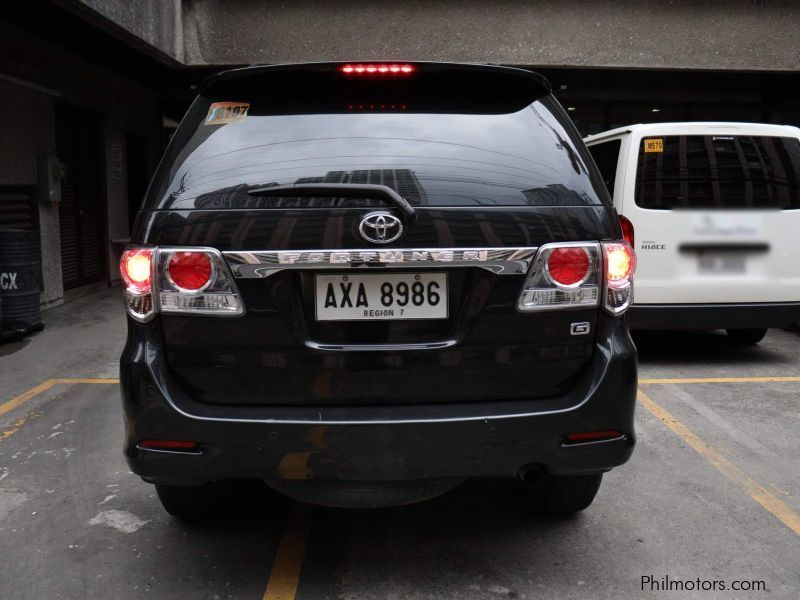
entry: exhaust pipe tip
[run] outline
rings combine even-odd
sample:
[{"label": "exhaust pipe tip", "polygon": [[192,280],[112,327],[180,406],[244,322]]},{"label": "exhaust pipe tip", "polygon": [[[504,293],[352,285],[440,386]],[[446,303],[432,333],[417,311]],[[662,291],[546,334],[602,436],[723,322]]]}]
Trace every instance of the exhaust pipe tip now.
[{"label": "exhaust pipe tip", "polygon": [[544,476],[541,468],[537,465],[527,465],[519,469],[518,474],[520,480],[526,487],[535,487],[541,482]]}]

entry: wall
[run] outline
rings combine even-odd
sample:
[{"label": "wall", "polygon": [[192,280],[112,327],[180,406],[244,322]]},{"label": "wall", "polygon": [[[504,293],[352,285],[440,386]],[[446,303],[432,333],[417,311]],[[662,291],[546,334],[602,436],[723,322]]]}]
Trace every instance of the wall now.
[{"label": "wall", "polygon": [[[151,172],[160,157],[160,136],[161,114],[157,94],[143,85],[91,64],[68,51],[28,32],[0,22],[0,149],[0,183],[37,184],[36,158],[41,154],[54,151],[55,141],[53,105],[55,101],[66,102],[97,110],[103,114],[106,166],[105,175],[107,236],[109,240],[128,237],[128,208],[125,147],[126,134],[131,131],[145,135],[148,141],[148,158]],[[39,203],[38,207],[43,267],[44,290],[42,296],[43,306],[49,306],[62,302],[60,237],[57,207]],[[118,248],[109,245],[107,251],[108,281],[118,280]],[[112,171],[111,154],[113,143],[121,146],[122,173],[117,178]],[[7,79],[18,79],[21,83],[9,83]]]},{"label": "wall", "polygon": [[[36,157],[54,152],[54,131],[52,98],[46,93],[0,81],[0,133],[0,184],[37,185]],[[60,251],[54,254],[52,247],[53,240],[59,240],[59,218],[57,206],[40,204],[38,208],[39,229],[42,242],[42,274],[44,291],[42,295],[42,304],[47,306],[58,303],[63,297]]]},{"label": "wall", "polygon": [[185,51],[184,62],[191,64],[273,63],[323,60],[384,59],[476,61],[533,66],[568,66],[795,71],[800,61],[800,2],[789,0],[544,0],[527,1],[501,0],[469,0],[455,1],[407,0],[400,2],[304,0],[283,1],[211,0],[183,0],[182,7]]},{"label": "wall", "polygon": [[116,35],[129,40],[138,41],[141,49],[151,49],[151,54],[168,62],[183,60],[183,49],[181,17],[181,0],[53,0],[58,4],[79,14],[85,18],[99,25],[113,24]]}]

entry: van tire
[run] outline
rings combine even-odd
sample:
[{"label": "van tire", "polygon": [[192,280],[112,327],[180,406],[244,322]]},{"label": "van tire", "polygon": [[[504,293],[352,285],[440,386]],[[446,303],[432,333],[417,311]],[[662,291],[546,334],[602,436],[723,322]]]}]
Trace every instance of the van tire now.
[{"label": "van tire", "polygon": [[547,474],[542,476],[534,485],[525,485],[526,493],[532,507],[539,512],[557,515],[568,516],[588,508],[592,503],[600,487],[603,475],[599,474],[575,475],[565,475],[559,476]]},{"label": "van tire", "polygon": [[220,509],[222,497],[219,484],[208,484],[193,486],[155,484],[157,495],[164,509],[171,515],[181,521],[188,523],[197,523],[205,521],[216,515]]},{"label": "van tire", "polygon": [[731,341],[740,345],[756,345],[764,338],[768,331],[767,327],[762,329],[726,329],[726,332]]}]

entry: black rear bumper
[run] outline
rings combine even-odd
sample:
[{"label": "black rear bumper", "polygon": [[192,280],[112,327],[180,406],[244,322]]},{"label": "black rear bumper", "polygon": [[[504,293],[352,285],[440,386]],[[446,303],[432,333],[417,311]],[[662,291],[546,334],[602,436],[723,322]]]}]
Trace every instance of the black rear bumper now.
[{"label": "black rear bumper", "polygon": [[628,323],[631,330],[652,330],[679,329],[690,330],[713,329],[741,329],[783,327],[800,322],[800,302],[780,303],[695,304],[633,305],[628,312]]},{"label": "black rear bumper", "polygon": [[[402,406],[302,407],[233,406],[211,407],[192,401],[170,379],[156,327],[132,324],[120,366],[126,426],[125,454],[132,470],[149,482],[190,484],[226,478],[307,479],[354,481],[388,481],[442,478],[514,476],[520,468],[535,465],[558,474],[602,472],[628,461],[635,443],[633,419],[637,382],[635,349],[622,320],[603,317],[598,322],[598,342],[592,362],[568,395],[547,400],[458,403]],[[144,450],[136,446],[144,439],[186,440],[200,442],[200,451],[193,454]],[[563,440],[567,433],[617,429],[624,435],[609,441],[568,445]]]}]

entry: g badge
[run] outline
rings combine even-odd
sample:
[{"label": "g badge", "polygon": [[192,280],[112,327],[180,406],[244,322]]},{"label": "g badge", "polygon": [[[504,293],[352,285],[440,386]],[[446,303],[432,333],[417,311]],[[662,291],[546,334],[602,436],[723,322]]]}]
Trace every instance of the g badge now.
[{"label": "g badge", "polygon": [[590,331],[590,322],[578,322],[576,323],[572,323],[570,327],[570,331],[571,335],[575,336],[580,335],[587,335]]}]

